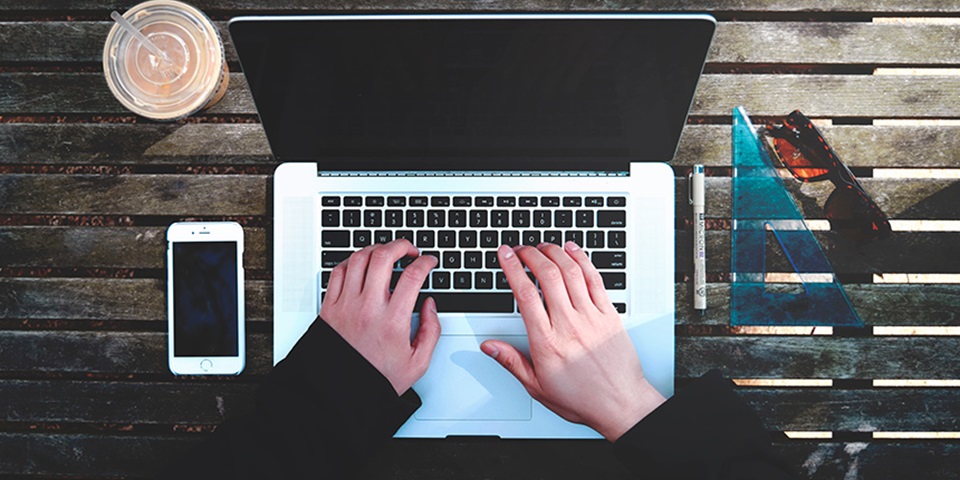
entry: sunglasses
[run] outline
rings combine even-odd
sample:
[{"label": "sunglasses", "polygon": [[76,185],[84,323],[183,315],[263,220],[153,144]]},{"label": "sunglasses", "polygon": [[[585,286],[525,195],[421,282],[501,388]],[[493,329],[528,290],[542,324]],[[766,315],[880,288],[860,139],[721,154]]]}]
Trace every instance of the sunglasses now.
[{"label": "sunglasses", "polygon": [[794,177],[803,182],[831,181],[835,187],[825,203],[823,209],[832,229],[849,238],[857,244],[864,244],[874,240],[888,238],[891,234],[891,227],[888,218],[866,192],[851,171],[839,158],[810,120],[798,110],[789,114],[780,125],[767,125],[764,130],[771,139],[772,149],[775,155]]}]

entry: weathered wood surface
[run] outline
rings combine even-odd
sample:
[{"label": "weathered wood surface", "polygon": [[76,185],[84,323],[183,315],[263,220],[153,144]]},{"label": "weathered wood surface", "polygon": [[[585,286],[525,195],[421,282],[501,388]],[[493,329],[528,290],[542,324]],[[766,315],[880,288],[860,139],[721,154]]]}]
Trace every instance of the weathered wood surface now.
[{"label": "weathered wood surface", "polygon": [[[953,379],[957,376],[956,364],[947,360],[960,356],[960,337],[873,337],[853,338],[818,336],[702,336],[677,338],[677,378],[697,378],[715,367],[733,378],[862,378]],[[0,372],[10,373],[27,371],[118,374],[157,374],[172,377],[167,368],[166,332],[34,331],[0,331]],[[272,366],[270,341],[266,334],[247,334],[247,364],[244,375],[263,375]]]},{"label": "weathered wood surface", "polygon": [[[797,108],[812,116],[890,118],[947,118],[960,117],[960,103],[954,101],[960,94],[960,76],[940,75],[911,76],[895,75],[778,75],[706,74],[702,77],[690,114],[696,116],[729,116],[732,108],[742,104],[753,115],[776,116]],[[113,97],[100,73],[0,73],[0,90],[8,93],[0,98],[0,114],[129,114]],[[214,115],[233,114],[254,115],[256,111],[243,75],[232,72],[226,96],[218,103],[204,113]]]},{"label": "weathered wood surface", "polygon": [[[64,124],[0,123],[0,163],[14,165],[178,165],[201,166],[210,165],[243,166],[254,165],[273,166],[278,163],[272,156],[265,134],[260,124],[158,124],[154,123],[124,124],[94,123]],[[877,126],[839,125],[819,127],[832,146],[847,165],[854,167],[900,168],[907,167],[920,168],[954,167],[960,164],[960,126]],[[688,166],[698,163],[713,167],[729,167],[731,163],[730,125],[686,125],[676,157],[672,164],[676,166]]]},{"label": "weathered wood surface", "polygon": [[[708,64],[765,64],[844,65],[895,66],[916,65],[927,66],[960,64],[960,25],[881,24],[860,22],[720,22],[707,60]],[[0,43],[8,46],[0,54],[0,62],[11,62],[16,64],[78,62],[98,63],[102,61],[104,41],[114,22],[70,21],[44,22],[0,22]],[[225,45],[226,60],[235,64],[238,60],[225,22],[216,22]],[[939,53],[935,56],[928,54],[934,50]]]},{"label": "weathered wood surface", "polygon": [[[156,279],[69,278],[0,278],[0,320],[74,320],[166,322],[165,281]],[[844,289],[867,326],[960,326],[960,285],[892,284],[888,285],[848,284]],[[708,315],[702,318],[690,309],[690,283],[678,283],[675,287],[678,324],[688,326],[711,325],[729,325],[729,283],[708,283]],[[266,323],[272,321],[272,290],[270,281],[248,281],[246,285],[246,314],[248,322]]]}]

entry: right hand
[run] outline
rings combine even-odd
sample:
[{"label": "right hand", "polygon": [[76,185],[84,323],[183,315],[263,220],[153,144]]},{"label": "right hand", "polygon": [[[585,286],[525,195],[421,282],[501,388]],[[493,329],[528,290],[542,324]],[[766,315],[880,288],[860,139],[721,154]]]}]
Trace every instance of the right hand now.
[{"label": "right hand", "polygon": [[[536,248],[527,246],[514,247],[500,246],[498,259],[516,299],[528,333],[530,352],[529,360],[512,346],[502,341],[488,340],[480,348],[496,360],[520,381],[532,397],[566,420],[589,425],[612,443],[666,400],[647,381],[633,345],[606,293],[601,277],[583,250],[571,241],[562,248],[553,244],[542,244]],[[524,263],[538,279],[543,293],[543,300],[524,270]]]}]

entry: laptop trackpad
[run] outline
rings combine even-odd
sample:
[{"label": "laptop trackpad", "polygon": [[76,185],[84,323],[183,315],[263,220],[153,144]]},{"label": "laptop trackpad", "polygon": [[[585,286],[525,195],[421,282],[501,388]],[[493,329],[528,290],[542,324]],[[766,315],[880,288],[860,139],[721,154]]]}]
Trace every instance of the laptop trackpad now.
[{"label": "laptop trackpad", "polygon": [[[436,349],[427,373],[414,387],[422,400],[422,405],[414,415],[419,420],[529,420],[532,415],[532,400],[519,382],[494,360],[479,350],[479,344],[493,337],[481,337],[454,335],[442,335]],[[504,336],[494,338],[510,343],[526,354],[528,349],[526,336]]]}]

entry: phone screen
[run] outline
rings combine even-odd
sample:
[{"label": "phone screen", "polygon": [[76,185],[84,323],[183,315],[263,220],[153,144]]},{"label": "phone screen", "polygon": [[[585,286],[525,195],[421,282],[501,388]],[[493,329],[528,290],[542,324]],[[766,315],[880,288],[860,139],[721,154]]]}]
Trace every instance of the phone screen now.
[{"label": "phone screen", "polygon": [[228,241],[216,242],[173,242],[174,356],[197,357],[234,356],[239,355],[238,332],[238,312],[237,243]]}]

